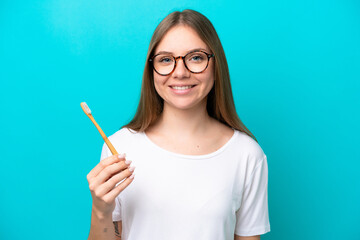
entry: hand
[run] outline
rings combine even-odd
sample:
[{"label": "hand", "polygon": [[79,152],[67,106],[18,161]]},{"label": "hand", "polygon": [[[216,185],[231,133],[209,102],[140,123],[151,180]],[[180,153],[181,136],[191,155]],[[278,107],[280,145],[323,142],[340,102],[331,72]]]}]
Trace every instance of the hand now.
[{"label": "hand", "polygon": [[[89,187],[92,197],[93,201],[93,205],[92,207],[95,214],[99,217],[109,216],[115,208],[115,199],[133,180],[133,178],[130,178],[134,169],[133,167],[129,167],[131,161],[125,163],[125,157],[123,153],[118,155],[114,155],[103,160],[91,170],[87,176]],[[118,186],[115,185],[118,183],[123,180]]]}]

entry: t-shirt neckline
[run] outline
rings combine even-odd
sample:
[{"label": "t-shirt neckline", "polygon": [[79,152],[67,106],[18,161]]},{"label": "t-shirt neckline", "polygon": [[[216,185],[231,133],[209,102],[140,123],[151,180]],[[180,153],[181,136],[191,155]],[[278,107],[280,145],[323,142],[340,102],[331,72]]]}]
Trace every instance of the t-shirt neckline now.
[{"label": "t-shirt neckline", "polygon": [[193,159],[207,159],[215,156],[219,154],[225,150],[231,143],[235,139],[238,134],[238,131],[234,129],[233,130],[234,132],[232,136],[225,144],[215,151],[207,154],[199,155],[190,155],[182,154],[170,151],[163,148],[156,144],[146,135],[145,131],[142,132],[142,134],[146,140],[146,141],[150,143],[150,145],[159,150],[165,153],[172,155],[176,157],[182,158]]}]

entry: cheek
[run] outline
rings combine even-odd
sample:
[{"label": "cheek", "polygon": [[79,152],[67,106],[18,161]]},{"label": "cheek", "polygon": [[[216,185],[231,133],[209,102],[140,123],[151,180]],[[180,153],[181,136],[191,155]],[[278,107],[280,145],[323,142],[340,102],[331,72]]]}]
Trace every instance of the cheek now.
[{"label": "cheek", "polygon": [[212,78],[213,79],[209,80],[208,86],[207,93],[208,94],[214,86],[214,79]]},{"label": "cheek", "polygon": [[157,93],[161,96],[162,96],[162,90],[165,86],[164,87],[164,82],[167,80],[163,78],[158,76],[155,76],[155,73],[154,75],[154,86]]},{"label": "cheek", "polygon": [[208,84],[210,88],[212,88],[215,82],[215,75],[213,69],[208,69],[212,71],[207,72],[206,78],[207,84]]},{"label": "cheek", "polygon": [[211,90],[214,86],[215,82],[214,79],[214,75],[212,72],[206,76],[206,85],[205,83],[206,88],[204,90],[206,93],[207,96]]},{"label": "cheek", "polygon": [[209,64],[206,70],[206,74],[208,79],[210,80],[211,78],[211,81],[214,81],[215,77],[215,71],[214,62],[210,60]]}]

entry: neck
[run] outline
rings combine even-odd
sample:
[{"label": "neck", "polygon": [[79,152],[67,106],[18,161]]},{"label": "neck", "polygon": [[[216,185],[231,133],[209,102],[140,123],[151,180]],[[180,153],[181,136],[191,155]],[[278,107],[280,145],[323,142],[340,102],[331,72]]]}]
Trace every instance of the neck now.
[{"label": "neck", "polygon": [[163,111],[156,124],[156,130],[162,133],[170,134],[174,136],[184,136],[203,135],[211,124],[211,119],[207,112],[206,107],[206,101],[203,102],[205,103],[195,108],[187,109],[177,109],[165,104]]}]

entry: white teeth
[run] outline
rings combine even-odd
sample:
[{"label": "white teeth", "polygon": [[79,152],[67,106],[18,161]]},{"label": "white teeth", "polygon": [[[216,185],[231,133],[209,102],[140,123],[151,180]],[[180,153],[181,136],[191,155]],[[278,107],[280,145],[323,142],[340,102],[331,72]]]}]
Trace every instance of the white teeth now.
[{"label": "white teeth", "polygon": [[179,90],[183,90],[188,89],[193,87],[191,86],[180,86],[182,87],[176,86],[172,86],[173,89]]}]

